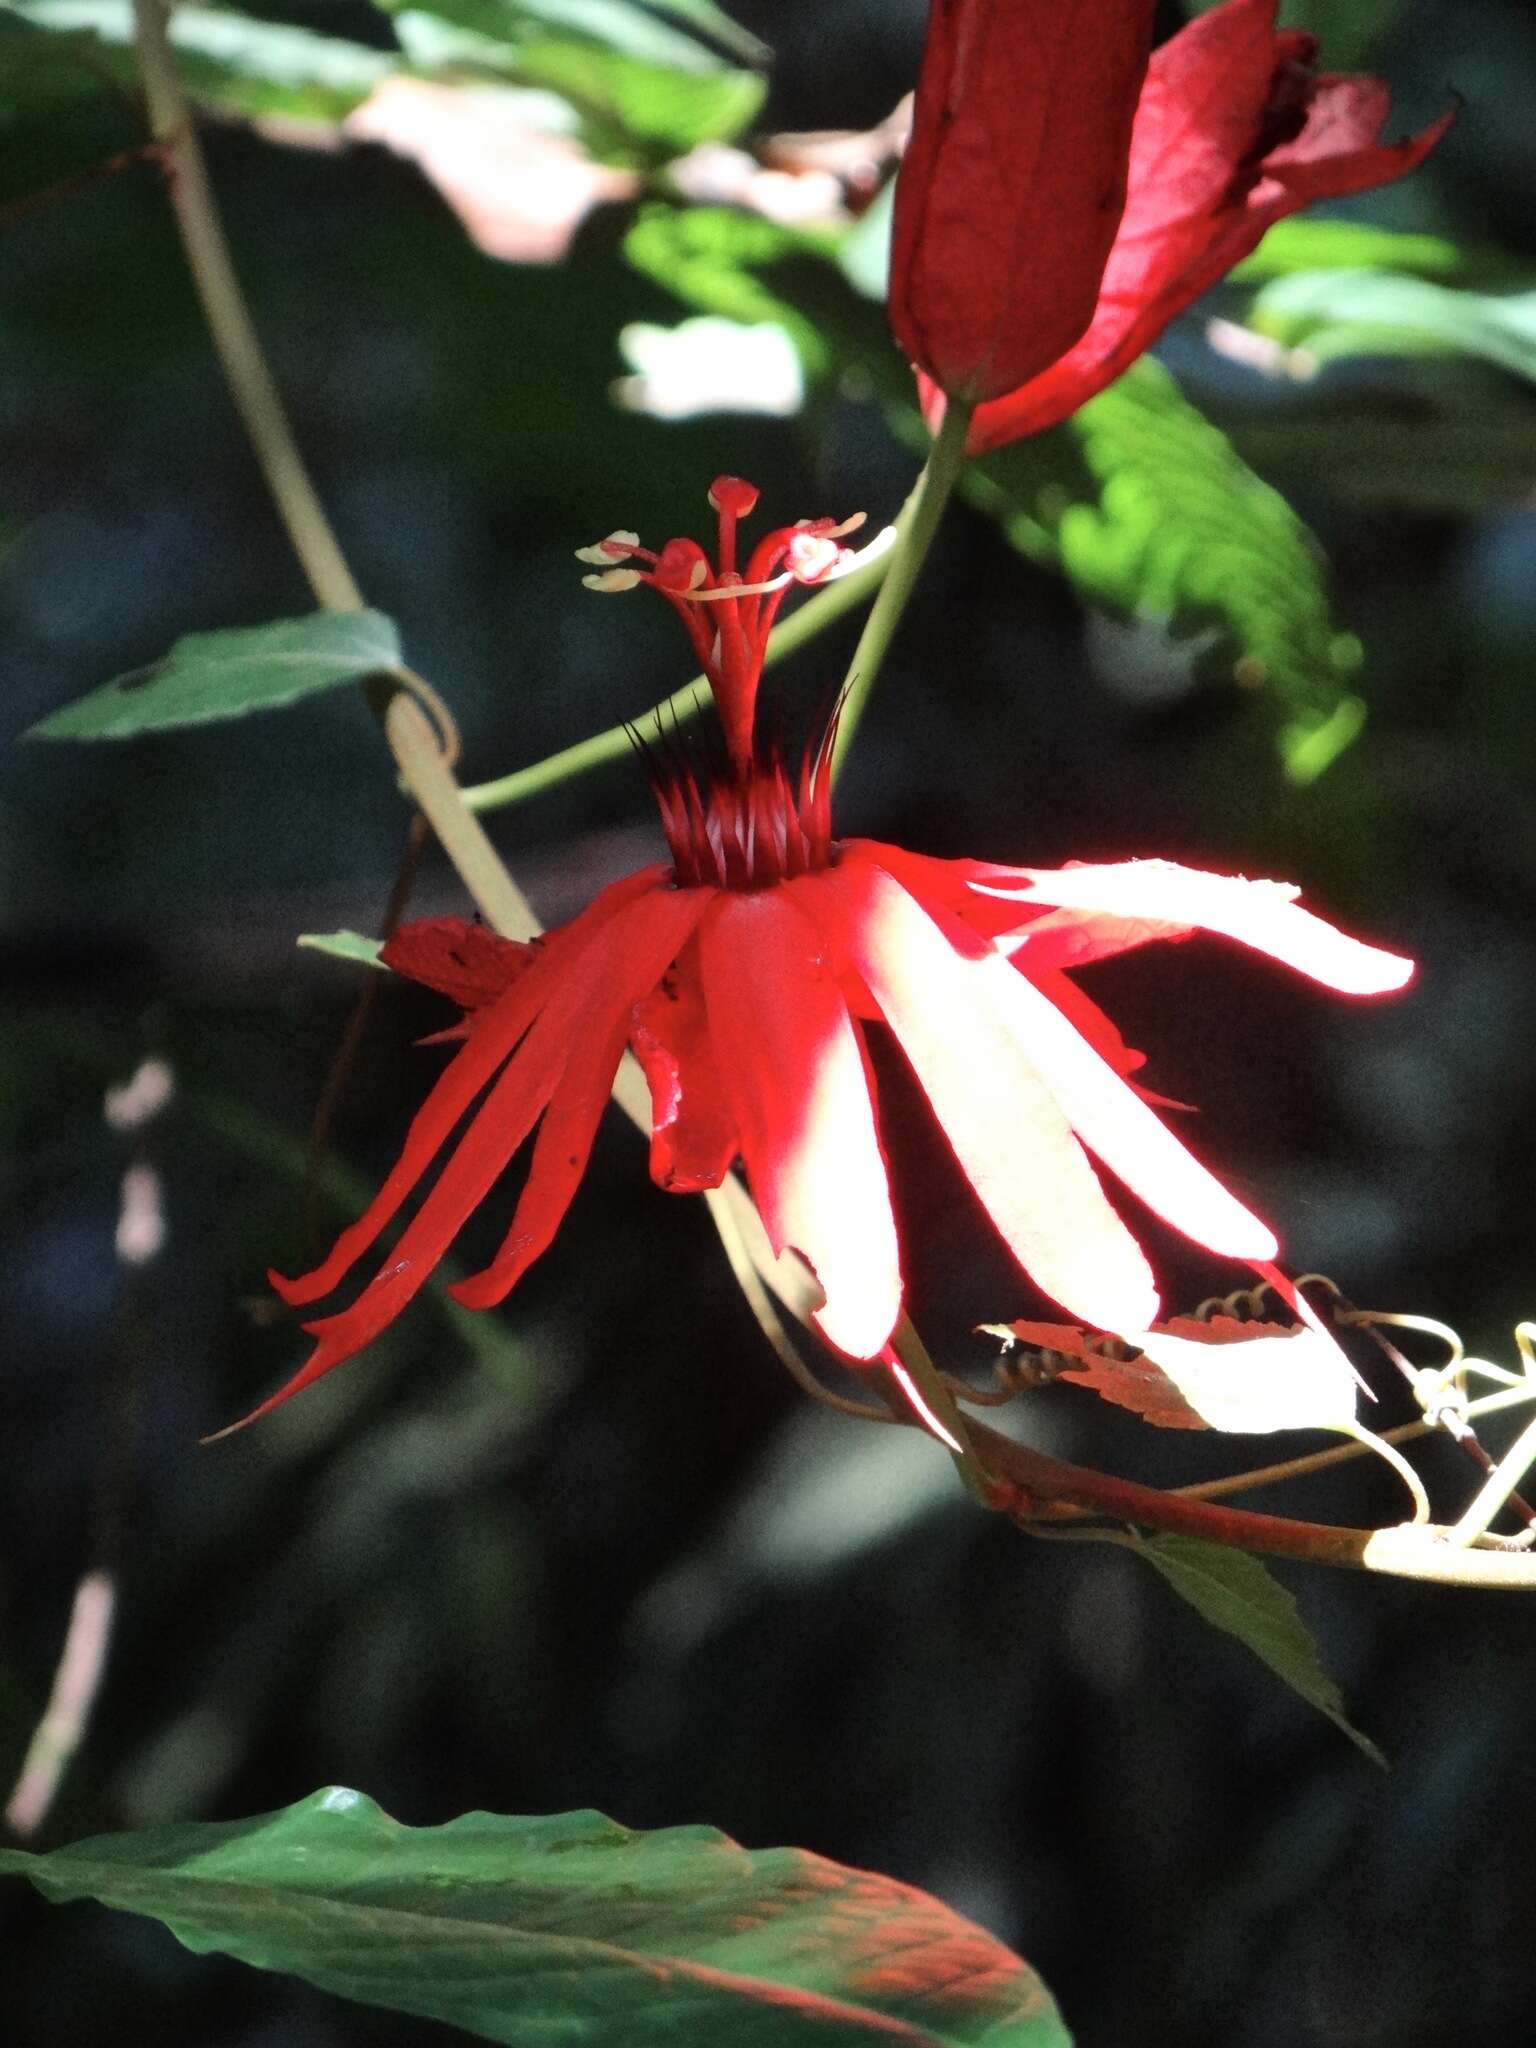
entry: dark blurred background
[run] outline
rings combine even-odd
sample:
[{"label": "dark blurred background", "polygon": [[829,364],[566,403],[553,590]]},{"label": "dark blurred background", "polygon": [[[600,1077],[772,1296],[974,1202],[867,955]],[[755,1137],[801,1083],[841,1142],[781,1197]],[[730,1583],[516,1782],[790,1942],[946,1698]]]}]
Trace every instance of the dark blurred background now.
[{"label": "dark blurred background", "polygon": [[[1033,1542],[972,1508],[932,1445],[811,1408],[769,1356],[721,1260],[703,1208],[653,1191],[634,1134],[614,1121],[556,1247],[500,1315],[451,1321],[425,1297],[365,1358],[232,1443],[196,1445],[294,1368],[302,1340],[264,1297],[263,1269],[304,1260],[305,1131],[354,1002],[356,971],[293,947],[298,931],[379,927],[408,819],[363,704],[345,692],[249,722],[122,744],[0,752],[0,1442],[0,1786],[9,1784],[45,1702],[81,1570],[110,1552],[122,1581],[106,1687],[43,1838],[275,1808],[331,1780],[362,1787],[403,1820],[595,1806],[639,1828],[707,1820],[756,1845],[792,1842],[932,1888],[1032,1959],[1085,2048],[1518,2048],[1536,2039],[1535,1786],[1524,1757],[1536,1604],[1396,1582],[1286,1572],[1360,1723],[1394,1760],[1389,1778],[1123,1555]],[[1127,959],[1092,982],[1169,1096],[1199,1101],[1202,1148],[1276,1223],[1295,1266],[1325,1268],[1360,1302],[1443,1317],[1506,1364],[1515,1320],[1536,1311],[1531,1249],[1536,535],[1530,387],[1468,369],[1505,422],[1453,476],[1415,453],[1398,365],[1357,365],[1340,389],[1408,445],[1398,490],[1357,494],[1340,463],[1313,466],[1307,407],[1212,354],[1191,321],[1163,349],[1188,394],[1235,423],[1333,558],[1339,617],[1365,641],[1365,735],[1310,788],[1282,779],[1261,707],[1084,605],[968,509],[953,511],[878,691],[841,799],[842,827],[930,850],[1041,864],[1151,852],[1304,882],[1311,902],[1423,963],[1404,1000],[1351,1006],[1212,942]],[[471,780],[522,764],[648,706],[688,672],[663,608],[586,597],[570,550],[620,525],[653,539],[702,527],[707,479],[729,468],[761,483],[766,511],[895,512],[914,463],[857,387],[797,419],[650,420],[610,401],[622,324],[683,315],[620,257],[623,208],[594,212],[564,265],[525,268],[481,255],[416,170],[380,149],[288,150],[229,125],[210,134],[213,173],[265,340],[360,582],[458,713]],[[0,653],[5,737],[190,632],[303,611],[309,600],[221,388],[155,173],[138,167],[12,222],[0,239]],[[1,1894],[0,2037],[92,2047],[118,2038],[288,2048],[449,2038],[181,1948],[157,1925],[84,1907],[48,1909],[17,1884]],[[1536,27],[1529,0],[1404,0],[1370,51],[1410,127],[1461,92],[1461,124],[1421,178],[1340,210],[1536,261]],[[769,128],[858,127],[883,118],[915,74],[918,0],[740,0],[734,12],[775,45]],[[1035,1306],[960,1193],[937,1140],[884,1063],[916,1320],[948,1364],[987,1370],[969,1325]],[[547,920],[657,849],[649,796],[629,763],[500,818],[494,834]],[[390,985],[375,1005],[337,1106],[319,1229],[383,1170],[440,1056],[411,1042],[446,1019],[430,997]],[[113,1242],[129,1142],[102,1119],[102,1095],[150,1054],[170,1063],[177,1095],[151,1136],[166,1201],[166,1251],[125,1289]],[[1066,1388],[1031,1398],[1031,1435],[1062,1454],[1173,1484],[1219,1467],[1204,1441],[1155,1439]],[[135,140],[129,112],[107,97],[0,127],[0,202],[40,189]],[[1363,1523],[1402,1512],[1391,1478],[1359,1466],[1254,1504]],[[1170,1306],[1235,1283],[1156,1236]],[[850,649],[843,631],[784,671],[788,691],[823,694]],[[445,863],[428,857],[414,907],[467,909]],[[1423,1462],[1449,1505],[1465,1484],[1449,1453]],[[303,15],[363,35],[361,7]]]}]

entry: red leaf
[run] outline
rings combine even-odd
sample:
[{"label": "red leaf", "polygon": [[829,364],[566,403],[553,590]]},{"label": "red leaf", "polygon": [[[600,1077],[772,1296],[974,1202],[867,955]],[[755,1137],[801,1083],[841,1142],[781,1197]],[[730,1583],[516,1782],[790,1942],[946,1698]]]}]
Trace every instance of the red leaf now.
[{"label": "red leaf", "polygon": [[502,937],[485,925],[460,918],[418,919],[401,927],[381,948],[380,961],[394,971],[436,990],[466,1011],[480,1009],[495,1000],[510,987],[537,955],[537,947]]}]

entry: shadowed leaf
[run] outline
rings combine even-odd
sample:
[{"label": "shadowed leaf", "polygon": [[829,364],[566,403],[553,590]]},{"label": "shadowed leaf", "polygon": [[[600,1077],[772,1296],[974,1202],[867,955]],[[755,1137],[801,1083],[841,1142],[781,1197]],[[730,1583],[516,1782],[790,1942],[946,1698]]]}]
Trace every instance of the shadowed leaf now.
[{"label": "shadowed leaf", "polygon": [[1269,696],[1282,715],[1280,754],[1294,780],[1311,781],[1358,731],[1363,709],[1353,687],[1364,659],[1359,641],[1332,622],[1325,561],[1315,540],[1283,497],[1248,468],[1223,432],[1184,399],[1161,365],[1146,357],[1061,428],[1021,442],[968,466],[961,487],[1027,557],[1063,569],[1087,595],[1143,624],[1196,644],[1198,668]]},{"label": "shadowed leaf", "polygon": [[394,623],[378,612],[321,612],[254,628],[185,635],[159,664],[112,681],[34,725],[25,737],[55,740],[102,740],[244,716],[253,711],[276,708],[399,664],[400,646]]},{"label": "shadowed leaf", "polygon": [[1324,1669],[1318,1646],[1301,1617],[1294,1599],[1259,1559],[1244,1552],[1170,1533],[1136,1540],[1131,1547],[1212,1625],[1242,1642],[1303,1699],[1323,1713],[1380,1769],[1390,1768],[1381,1750],[1349,1722],[1341,1690]]},{"label": "shadowed leaf", "polygon": [[357,1793],[331,1788],[284,1811],[243,1822],[176,1826],[98,1838],[41,1856],[0,1851],[0,1871],[25,1875],[53,1902],[87,1898],[160,1919],[194,1952],[219,1950],[259,1967],[284,1971],[341,1995],[443,2021],[521,2048],[656,2048],[687,2041],[723,2048],[776,2043],[832,2048],[854,2041],[922,2048],[1071,2048],[1051,1998],[1029,1967],[982,1930],[914,1889],[792,1849],[749,1852],[707,1826],[637,1834],[590,1811],[530,1820],[472,1813],[440,1827],[405,1828]]}]

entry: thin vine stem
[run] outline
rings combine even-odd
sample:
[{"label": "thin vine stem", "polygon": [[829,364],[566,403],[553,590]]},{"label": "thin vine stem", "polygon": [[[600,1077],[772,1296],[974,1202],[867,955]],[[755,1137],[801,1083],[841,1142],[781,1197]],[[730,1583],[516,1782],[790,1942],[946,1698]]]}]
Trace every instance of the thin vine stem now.
[{"label": "thin vine stem", "polygon": [[898,523],[898,538],[885,575],[850,664],[833,753],[834,779],[846,762],[886,654],[932,542],[945,507],[964,468],[971,410],[951,399],[915,491]]},{"label": "thin vine stem", "polygon": [[1187,1536],[1239,1550],[1441,1584],[1536,1590],[1536,1554],[1458,1547],[1444,1528],[1411,1524],[1372,1530],[1306,1522],[1194,1500],[1055,1459],[990,1429],[973,1418],[968,1425],[972,1444],[998,1482],[992,1504],[1018,1521],[1036,1521],[1040,1504],[1066,1503],[1125,1526]]},{"label": "thin vine stem", "polygon": [[[505,808],[531,799],[615,761],[629,758],[633,750],[632,733],[658,723],[667,727],[688,721],[710,701],[706,679],[700,674],[635,719],[607,729],[524,768],[462,790],[462,801],[476,813]],[[769,636],[763,664],[765,670],[788,657],[853,610],[884,582],[894,557],[894,550],[872,556],[869,562],[815,592],[799,609],[781,621]],[[916,490],[895,523],[898,534],[916,502]]]},{"label": "thin vine stem", "polygon": [[337,610],[361,610],[363,599],[306,469],[240,287],[209,185],[205,160],[194,127],[168,35],[169,11],[163,0],[134,0],[135,37],[152,138],[166,149],[170,171],[168,189],[193,278],[230,391],[293,546],[322,608]]}]

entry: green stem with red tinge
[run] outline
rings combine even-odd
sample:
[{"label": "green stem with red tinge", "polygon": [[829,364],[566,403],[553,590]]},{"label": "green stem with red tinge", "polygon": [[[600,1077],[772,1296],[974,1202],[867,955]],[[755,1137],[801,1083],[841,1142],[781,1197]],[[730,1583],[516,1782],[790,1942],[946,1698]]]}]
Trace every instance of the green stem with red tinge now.
[{"label": "green stem with red tinge", "polygon": [[850,663],[833,755],[833,778],[840,772],[858,730],[886,654],[927,555],[944,510],[964,468],[971,409],[951,399],[912,499],[903,512],[889,566]]}]

